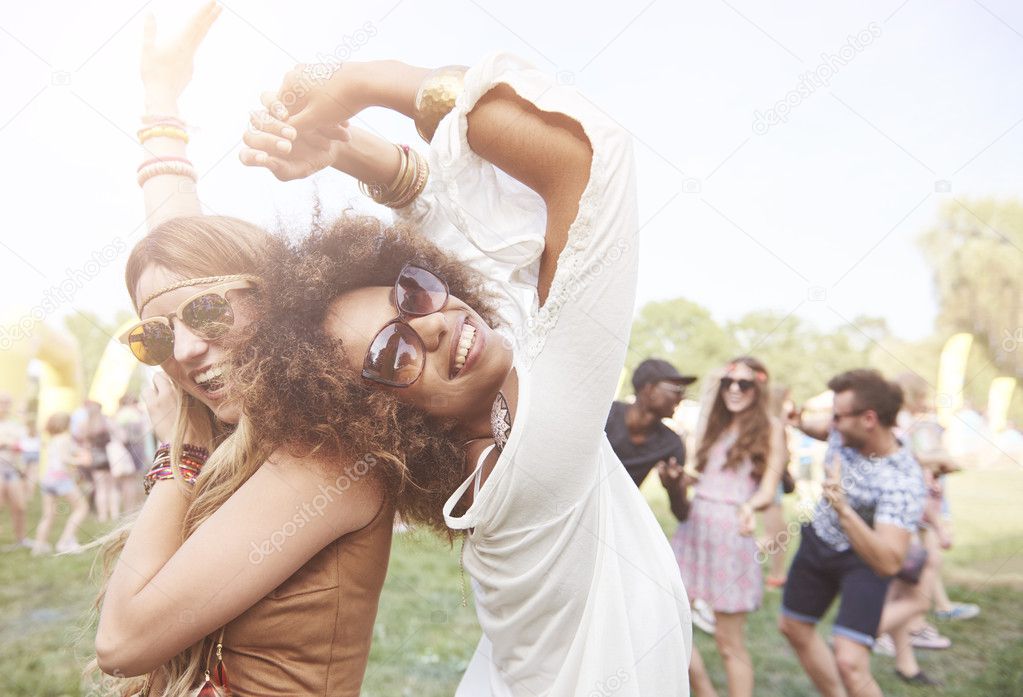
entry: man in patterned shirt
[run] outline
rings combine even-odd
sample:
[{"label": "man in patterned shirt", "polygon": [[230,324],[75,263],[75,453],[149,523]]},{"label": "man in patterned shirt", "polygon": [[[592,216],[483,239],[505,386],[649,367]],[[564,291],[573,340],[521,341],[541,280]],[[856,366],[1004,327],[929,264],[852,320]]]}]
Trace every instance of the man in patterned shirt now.
[{"label": "man in patterned shirt", "polygon": [[[827,385],[834,393],[831,424],[812,424],[801,419],[800,428],[809,435],[829,443],[826,459],[828,474],[812,523],[803,526],[800,546],[790,568],[783,596],[779,627],[797,653],[804,668],[824,697],[880,697],[882,692],[870,673],[870,657],[891,576],[899,572],[923,509],[926,492],[921,471],[911,452],[891,431],[903,400],[901,389],[873,370],[852,370],[834,377]],[[814,627],[838,595],[842,597],[833,629],[834,656]]]}]

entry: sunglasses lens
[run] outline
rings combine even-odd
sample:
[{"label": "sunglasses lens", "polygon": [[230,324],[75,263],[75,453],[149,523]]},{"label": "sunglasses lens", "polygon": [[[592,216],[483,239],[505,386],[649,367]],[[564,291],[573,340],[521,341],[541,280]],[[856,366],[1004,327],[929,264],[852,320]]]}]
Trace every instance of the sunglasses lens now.
[{"label": "sunglasses lens", "polygon": [[148,322],[138,326],[129,334],[128,343],[133,353],[139,361],[149,365],[159,365],[173,355],[173,334],[168,326],[160,322]]},{"label": "sunglasses lens", "polygon": [[188,303],[184,308],[181,315],[181,319],[198,337],[209,340],[220,338],[226,334],[234,323],[234,316],[231,306],[225,298],[219,295],[211,293],[202,296]]},{"label": "sunglasses lens", "polygon": [[420,338],[409,326],[398,322],[387,325],[379,332],[371,344],[364,361],[363,376],[385,384],[402,387],[410,385],[416,381],[422,373],[425,357]]},{"label": "sunglasses lens", "polygon": [[752,380],[736,379],[730,377],[726,377],[721,379],[721,389],[725,391],[729,390],[733,385],[737,385],[740,391],[745,392],[751,390],[755,384]]},{"label": "sunglasses lens", "polygon": [[396,303],[399,310],[407,314],[420,316],[437,312],[443,308],[448,298],[448,290],[446,284],[434,274],[424,269],[413,266],[407,266],[399,276],[396,285]]}]

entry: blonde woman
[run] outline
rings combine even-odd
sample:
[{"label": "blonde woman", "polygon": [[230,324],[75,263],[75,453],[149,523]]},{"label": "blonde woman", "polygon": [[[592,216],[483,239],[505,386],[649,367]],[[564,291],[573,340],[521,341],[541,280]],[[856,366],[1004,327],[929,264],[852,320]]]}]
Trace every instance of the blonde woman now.
[{"label": "blonde woman", "polygon": [[[244,335],[252,319],[248,304],[259,292],[259,279],[253,275],[265,262],[266,232],[237,219],[198,216],[194,169],[186,158],[187,131],[178,114],[177,99],[191,78],[193,54],[220,11],[212,2],[199,11],[180,36],[158,47],[152,19],[147,26],[142,65],[147,113],[141,126],[146,158],[138,173],[152,230],[132,251],[126,270],[126,285],[141,321],[123,337],[140,361],[162,368],[145,398],[157,437],[170,445],[162,449],[147,477],[151,490],[137,518],[123,528],[108,547],[109,576],[103,588],[96,646],[98,668],[116,678],[114,692],[155,696],[213,695],[230,690],[239,697],[276,694],[352,696],[360,694],[380,592],[388,563],[393,515],[407,473],[398,461],[314,437],[273,450],[266,449],[248,425],[225,368],[230,344]],[[363,153],[394,147],[362,134],[330,144],[331,157],[363,176],[372,176],[375,160]],[[293,408],[301,409],[307,395],[298,393]],[[434,525],[442,525],[438,501]]]}]

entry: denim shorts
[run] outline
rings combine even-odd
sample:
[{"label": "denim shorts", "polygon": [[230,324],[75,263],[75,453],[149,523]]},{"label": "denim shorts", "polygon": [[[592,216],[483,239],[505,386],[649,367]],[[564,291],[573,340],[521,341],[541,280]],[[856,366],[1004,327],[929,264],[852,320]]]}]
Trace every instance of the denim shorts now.
[{"label": "denim shorts", "polygon": [[69,479],[60,479],[51,481],[40,482],[40,487],[43,493],[52,496],[66,496],[72,493],[76,488],[73,480]]},{"label": "denim shorts", "polygon": [[834,550],[818,538],[811,525],[803,525],[800,544],[788,573],[783,595],[781,613],[795,620],[815,624],[824,616],[836,597],[840,595],[839,609],[832,632],[868,647],[873,646],[879,625],[887,591],[891,578],[879,576],[851,549],[840,552]]}]

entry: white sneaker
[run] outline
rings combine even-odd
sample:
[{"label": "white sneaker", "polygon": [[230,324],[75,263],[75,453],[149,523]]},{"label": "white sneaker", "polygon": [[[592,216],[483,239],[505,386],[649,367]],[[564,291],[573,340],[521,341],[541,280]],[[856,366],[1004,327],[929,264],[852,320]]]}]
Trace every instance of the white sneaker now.
[{"label": "white sneaker", "polygon": [[696,599],[692,604],[692,624],[707,634],[714,635],[716,630],[716,622],[714,612],[706,602],[701,599]]},{"label": "white sneaker", "polygon": [[896,654],[896,649],[892,637],[888,634],[884,634],[879,637],[876,640],[873,647],[873,653],[884,656],[894,657]]},{"label": "white sneaker", "polygon": [[77,541],[71,541],[73,542],[59,543],[56,547],[56,554],[77,554],[83,552],[83,548]]},{"label": "white sneaker", "polygon": [[48,543],[42,543],[34,544],[31,552],[32,556],[42,556],[51,554],[53,551],[53,547]]}]

